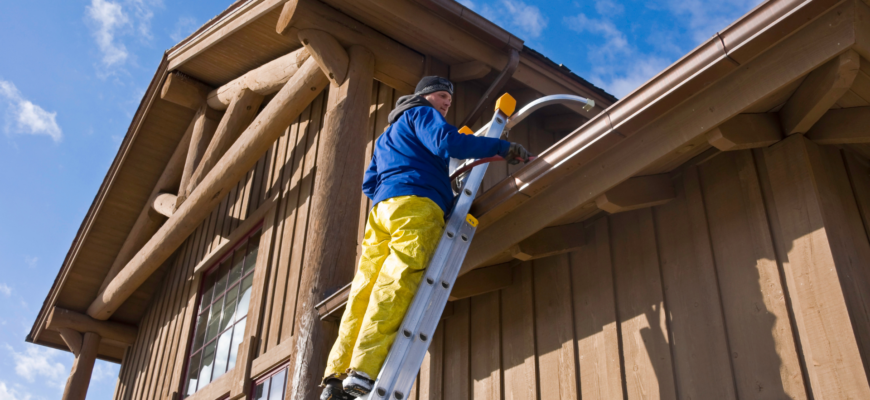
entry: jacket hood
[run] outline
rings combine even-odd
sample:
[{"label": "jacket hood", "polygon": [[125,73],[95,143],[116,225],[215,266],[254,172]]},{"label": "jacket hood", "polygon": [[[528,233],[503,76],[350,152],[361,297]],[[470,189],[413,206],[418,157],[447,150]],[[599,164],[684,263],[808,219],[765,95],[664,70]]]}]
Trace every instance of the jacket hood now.
[{"label": "jacket hood", "polygon": [[405,95],[398,99],[395,109],[388,114],[388,123],[391,124],[395,123],[401,116],[404,112],[412,108],[422,106],[434,107],[430,102],[421,96],[417,95]]}]

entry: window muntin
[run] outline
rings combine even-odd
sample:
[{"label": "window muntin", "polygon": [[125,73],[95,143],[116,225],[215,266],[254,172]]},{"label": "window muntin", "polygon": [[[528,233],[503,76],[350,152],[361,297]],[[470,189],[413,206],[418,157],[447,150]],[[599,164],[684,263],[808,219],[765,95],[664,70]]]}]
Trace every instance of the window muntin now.
[{"label": "window muntin", "polygon": [[286,384],[286,377],[288,369],[286,366],[274,372],[270,375],[255,382],[254,388],[252,389],[251,400],[283,400],[285,395]]},{"label": "window muntin", "polygon": [[195,326],[195,331],[188,359],[188,370],[185,382],[185,397],[193,394],[234,367],[239,345],[243,339],[253,280],[253,273],[259,246],[260,232],[257,232],[235,248],[233,252],[205,273]]}]

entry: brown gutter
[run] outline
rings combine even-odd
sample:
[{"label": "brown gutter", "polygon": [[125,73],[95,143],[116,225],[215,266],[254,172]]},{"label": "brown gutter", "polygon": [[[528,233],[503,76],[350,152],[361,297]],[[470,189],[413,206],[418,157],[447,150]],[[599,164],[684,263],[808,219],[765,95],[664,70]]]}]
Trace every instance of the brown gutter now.
[{"label": "brown gutter", "polygon": [[772,0],[760,5],[638,88],[541,154],[538,158],[479,197],[472,208],[472,213],[479,218],[483,229],[556,182],[649,124],[665,113],[717,81],[808,23],[839,2],[834,0]]}]

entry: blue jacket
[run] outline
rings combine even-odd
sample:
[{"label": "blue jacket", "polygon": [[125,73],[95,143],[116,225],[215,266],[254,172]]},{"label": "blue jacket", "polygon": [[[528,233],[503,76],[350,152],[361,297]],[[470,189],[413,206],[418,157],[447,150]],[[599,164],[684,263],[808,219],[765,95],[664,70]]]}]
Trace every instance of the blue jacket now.
[{"label": "blue jacket", "polygon": [[508,141],[492,138],[477,137],[459,133],[456,127],[449,124],[435,108],[427,106],[418,106],[404,111],[392,125],[376,140],[372,160],[365,174],[362,188],[365,195],[372,199],[374,204],[393,197],[409,195],[429,198],[441,207],[446,216],[452,208],[454,197],[448,173],[449,158],[459,159],[482,158],[507,154],[510,145]]}]

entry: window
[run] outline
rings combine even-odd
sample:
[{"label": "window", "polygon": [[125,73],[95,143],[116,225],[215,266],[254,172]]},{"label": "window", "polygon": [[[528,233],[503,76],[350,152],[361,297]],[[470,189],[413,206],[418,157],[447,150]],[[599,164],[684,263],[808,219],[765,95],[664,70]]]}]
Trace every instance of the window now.
[{"label": "window", "polygon": [[256,381],[252,391],[251,400],[283,400],[284,398],[286,386],[286,377],[288,368],[285,366],[264,377]]},{"label": "window", "polygon": [[234,367],[239,345],[243,340],[247,313],[250,299],[260,235],[259,231],[241,243],[204,275],[194,337],[191,346],[184,392],[186,397],[191,395]]}]

